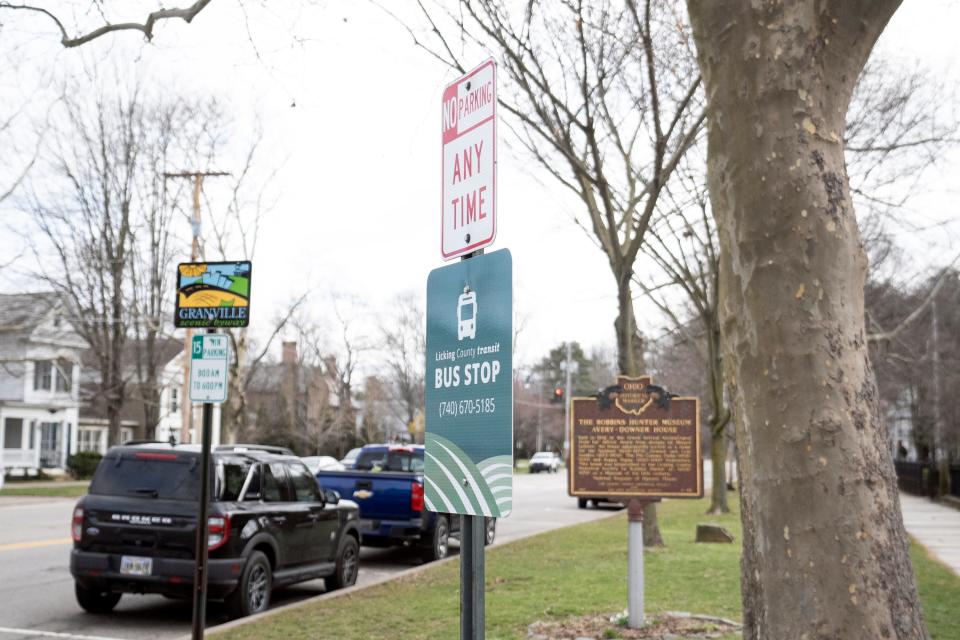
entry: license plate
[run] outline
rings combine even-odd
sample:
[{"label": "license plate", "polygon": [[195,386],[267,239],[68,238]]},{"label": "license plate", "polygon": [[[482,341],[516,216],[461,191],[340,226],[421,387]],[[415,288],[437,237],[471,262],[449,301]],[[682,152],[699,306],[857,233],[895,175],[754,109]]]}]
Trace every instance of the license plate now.
[{"label": "license plate", "polygon": [[152,572],[152,558],[126,556],[122,556],[121,561],[120,572],[122,575],[143,576],[149,576]]},{"label": "license plate", "polygon": [[379,521],[372,520],[368,519],[360,519],[360,526],[361,530],[370,531],[374,530],[379,528]]}]

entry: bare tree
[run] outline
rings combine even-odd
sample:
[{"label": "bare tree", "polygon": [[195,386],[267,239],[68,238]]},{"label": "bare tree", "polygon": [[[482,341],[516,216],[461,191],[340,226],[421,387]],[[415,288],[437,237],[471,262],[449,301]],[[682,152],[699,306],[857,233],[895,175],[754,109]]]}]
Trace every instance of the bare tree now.
[{"label": "bare tree", "polygon": [[166,348],[173,339],[171,332],[173,273],[171,266],[182,253],[177,247],[177,202],[182,195],[184,183],[170,183],[165,176],[172,170],[199,160],[204,160],[217,151],[216,141],[210,139],[211,132],[219,131],[223,117],[222,109],[216,100],[198,100],[178,99],[149,109],[149,119],[154,127],[153,135],[142,142],[143,167],[138,176],[136,187],[139,205],[133,232],[135,237],[129,270],[131,286],[129,291],[131,312],[132,350],[139,396],[142,401],[146,437],[153,437],[153,431],[160,419],[162,386],[161,373],[172,350]]},{"label": "bare tree", "polygon": [[921,639],[928,637],[920,609],[886,436],[878,418],[877,391],[868,356],[864,322],[864,286],[867,264],[854,214],[844,156],[845,116],[855,85],[878,37],[899,5],[899,0],[805,0],[792,3],[756,3],[745,0],[687,0],[708,102],[708,173],[711,199],[720,239],[720,304],[726,376],[731,391],[738,442],[744,539],[741,563],[745,638],[818,637],[876,637]]},{"label": "bare tree", "polygon": [[394,313],[381,325],[380,331],[385,349],[383,357],[387,368],[386,379],[394,406],[400,411],[402,420],[408,425],[415,425],[418,417],[423,415],[424,410],[426,345],[425,340],[425,317],[422,301],[414,294],[408,293],[396,297],[391,304]]},{"label": "bare tree", "polygon": [[[499,100],[511,117],[509,123],[521,144],[536,162],[580,201],[585,220],[582,225],[607,256],[617,293],[618,314],[614,324],[620,373],[636,376],[643,372],[643,341],[636,326],[632,288],[635,264],[657,209],[658,201],[682,157],[696,140],[704,120],[700,83],[682,7],[676,2],[590,2],[568,0],[549,6],[528,2],[522,14],[513,14],[496,0],[479,0],[448,9],[418,3],[431,30],[425,38],[410,28],[416,44],[453,68],[463,71],[466,67],[451,40],[457,36],[473,51],[494,50],[509,84]],[[645,544],[662,545],[654,509],[651,505],[645,513]]]},{"label": "bare tree", "polygon": [[109,442],[118,442],[121,409],[135,388],[143,402],[144,426],[149,432],[156,426],[159,415],[160,372],[170,317],[168,278],[175,251],[171,241],[173,214],[162,179],[163,170],[203,152],[205,147],[195,133],[215,127],[215,123],[204,117],[206,106],[199,100],[157,95],[137,85],[113,87],[112,80],[92,74],[91,81],[104,87],[92,91],[66,86],[45,141],[40,165],[21,204],[24,214],[33,222],[43,242],[28,242],[38,266],[37,277],[61,296],[70,310],[70,319],[90,347],[99,378],[96,402],[101,402],[110,424]]},{"label": "bare tree", "polygon": [[179,19],[189,23],[210,4],[211,0],[197,0],[188,6],[177,8],[173,7],[167,8],[162,7],[148,13],[142,22],[113,22],[105,12],[104,2],[91,1],[89,14],[95,15],[102,19],[102,23],[94,27],[79,27],[79,31],[71,31],[67,24],[67,20],[56,12],[42,6],[26,3],[0,2],[0,10],[15,12],[31,13],[42,16],[52,22],[61,37],[60,43],[66,48],[78,47],[110,33],[122,31],[133,31],[141,33],[146,42],[152,40],[155,26],[160,22],[173,19]]},{"label": "bare tree", "polygon": [[327,318],[329,324],[320,323],[314,320],[306,313],[300,314],[293,320],[305,359],[322,372],[332,399],[328,413],[311,427],[325,450],[334,452],[340,458],[357,442],[358,414],[355,402],[354,378],[358,371],[363,354],[370,350],[370,343],[367,337],[368,327],[363,326],[362,320],[365,315],[362,304],[356,299],[349,296],[333,294],[328,307],[332,312],[332,318]]},{"label": "bare tree", "polygon": [[32,244],[40,270],[37,276],[67,301],[73,325],[90,347],[97,362],[100,376],[98,388],[109,423],[109,444],[119,443],[120,413],[128,392],[124,366],[124,355],[131,319],[127,309],[129,269],[133,252],[137,174],[141,167],[142,133],[147,126],[139,88],[134,88],[129,95],[112,98],[101,92],[75,94],[72,99],[64,101],[62,119],[51,133],[45,163],[56,181],[42,186],[32,181],[26,206],[35,226],[51,249],[51,256],[41,254],[36,244]]},{"label": "bare tree", "polygon": [[[707,425],[711,438],[712,483],[709,513],[729,513],[725,468],[727,445],[726,428],[732,416],[725,397],[719,314],[719,251],[714,224],[709,207],[706,186],[701,173],[688,169],[679,173],[676,188],[665,188],[663,205],[671,208],[671,214],[660,217],[644,249],[666,279],[661,284],[648,278],[636,278],[637,285],[665,316],[672,327],[699,356],[706,373]],[[666,295],[676,289],[681,292],[681,303]]]},{"label": "bare tree", "polygon": [[[263,128],[257,123],[248,142],[241,152],[237,168],[215,186],[202,185],[201,195],[204,225],[195,231],[201,258],[207,260],[254,260],[263,221],[269,216],[275,203],[275,179],[283,165],[262,168],[260,149],[263,139]],[[258,345],[254,343],[248,328],[225,330],[231,339],[231,360],[228,381],[228,399],[223,408],[222,425],[228,440],[253,436],[247,396],[253,377],[274,343],[312,293],[308,289],[295,294],[281,312],[275,314],[265,340]],[[213,168],[228,153],[228,140],[219,129],[211,132],[210,147],[217,150],[204,160],[203,168]],[[205,236],[201,233],[203,228],[210,230]]]}]

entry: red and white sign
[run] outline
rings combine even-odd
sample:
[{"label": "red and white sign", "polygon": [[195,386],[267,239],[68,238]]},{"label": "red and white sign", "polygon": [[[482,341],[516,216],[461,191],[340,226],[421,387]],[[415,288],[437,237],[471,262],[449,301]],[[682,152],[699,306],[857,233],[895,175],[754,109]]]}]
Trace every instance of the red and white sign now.
[{"label": "red and white sign", "polygon": [[477,250],[492,244],[496,234],[496,68],[493,60],[489,60],[445,88],[442,100],[442,213],[441,252],[445,261]]}]

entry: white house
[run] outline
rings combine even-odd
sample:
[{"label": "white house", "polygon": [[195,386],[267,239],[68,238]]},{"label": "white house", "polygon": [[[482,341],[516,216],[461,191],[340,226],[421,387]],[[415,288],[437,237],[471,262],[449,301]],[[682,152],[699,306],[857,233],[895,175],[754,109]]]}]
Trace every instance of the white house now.
[{"label": "white house", "polygon": [[0,428],[1,465],[14,474],[24,474],[42,469],[65,469],[68,455],[77,451],[79,408],[80,355],[86,345],[64,316],[64,308],[55,293],[0,294]]},{"label": "white house", "polygon": [[[171,438],[178,442],[199,442],[202,428],[202,404],[193,404],[186,408],[183,405],[184,382],[183,345],[181,341],[169,339],[161,347],[161,368],[158,378],[160,394],[159,418],[157,424],[144,425],[143,401],[136,384],[136,372],[132,363],[133,357],[129,355],[126,376],[128,380],[126,401],[121,411],[120,443],[133,439],[167,441]],[[108,424],[102,403],[89,398],[81,409],[79,419],[79,450],[105,453],[107,449]],[[97,372],[89,366],[84,375],[84,387],[91,391],[86,396],[93,396],[96,391]],[[220,443],[220,409],[216,404],[213,414],[213,436],[211,444],[215,446]],[[132,350],[137,346],[130,342],[127,349]]]}]

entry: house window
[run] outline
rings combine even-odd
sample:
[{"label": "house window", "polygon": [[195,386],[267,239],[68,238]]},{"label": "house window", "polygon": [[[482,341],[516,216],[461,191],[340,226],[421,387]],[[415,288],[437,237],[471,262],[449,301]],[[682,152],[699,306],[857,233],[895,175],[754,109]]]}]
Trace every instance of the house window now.
[{"label": "house window", "polygon": [[129,428],[121,428],[119,436],[120,442],[121,445],[133,440],[133,430]]},{"label": "house window", "polygon": [[105,449],[104,445],[105,435],[105,430],[96,428],[83,428],[78,430],[78,451],[83,452],[89,451],[102,453]]},{"label": "house window", "polygon": [[179,389],[176,387],[171,387],[170,392],[170,413],[177,413],[180,407],[179,404]]},{"label": "house window", "polygon": [[72,387],[73,363],[65,360],[60,360],[57,364],[56,391],[69,393]]},{"label": "house window", "polygon": [[6,418],[4,422],[4,449],[22,449],[23,419],[19,418]]},{"label": "house window", "polygon": [[51,390],[52,386],[53,371],[52,362],[44,360],[39,360],[34,362],[34,390]]}]

